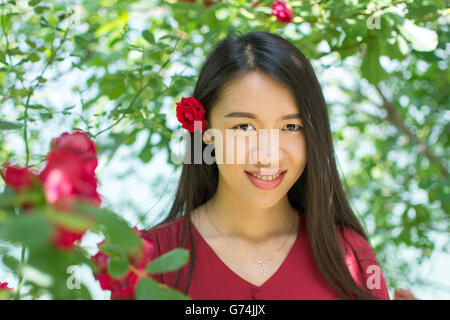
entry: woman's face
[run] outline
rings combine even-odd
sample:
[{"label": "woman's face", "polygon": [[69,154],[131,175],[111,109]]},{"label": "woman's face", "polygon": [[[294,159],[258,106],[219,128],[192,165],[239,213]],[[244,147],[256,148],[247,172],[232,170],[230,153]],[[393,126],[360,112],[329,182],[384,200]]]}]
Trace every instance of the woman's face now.
[{"label": "woman's face", "polygon": [[[214,136],[214,144],[216,160],[223,156],[223,161],[217,163],[219,171],[219,192],[226,190],[229,196],[235,194],[230,199],[237,197],[254,207],[268,208],[279,202],[303,173],[307,159],[304,134],[302,129],[303,125],[295,99],[291,92],[283,85],[261,72],[251,72],[234,79],[228,83],[221,97],[208,114],[209,127],[219,130],[222,134],[223,143]],[[260,139],[263,133],[258,129],[267,129],[268,136],[264,143],[268,155],[264,158],[258,157]],[[247,172],[258,173],[269,177],[275,173],[284,172],[277,179],[270,181],[262,181]],[[234,159],[226,158],[227,146],[234,142]],[[276,129],[278,133],[278,154],[271,152],[276,145],[276,135],[270,137],[271,129]],[[256,137],[258,143],[250,145],[249,135]],[[235,136],[226,136],[226,129],[230,129]],[[282,118],[289,115],[288,119]]]}]

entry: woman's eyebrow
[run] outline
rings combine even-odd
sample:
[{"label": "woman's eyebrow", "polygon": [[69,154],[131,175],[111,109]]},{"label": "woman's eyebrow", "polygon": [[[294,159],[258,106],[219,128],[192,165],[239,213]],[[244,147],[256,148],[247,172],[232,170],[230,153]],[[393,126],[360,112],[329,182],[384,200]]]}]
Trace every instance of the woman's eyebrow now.
[{"label": "woman's eyebrow", "polygon": [[[257,119],[257,117],[255,114],[246,112],[232,112],[228,114],[223,117],[233,117],[248,118]],[[280,119],[280,120],[293,119],[301,119],[299,112],[294,114],[289,114],[283,115]]]}]

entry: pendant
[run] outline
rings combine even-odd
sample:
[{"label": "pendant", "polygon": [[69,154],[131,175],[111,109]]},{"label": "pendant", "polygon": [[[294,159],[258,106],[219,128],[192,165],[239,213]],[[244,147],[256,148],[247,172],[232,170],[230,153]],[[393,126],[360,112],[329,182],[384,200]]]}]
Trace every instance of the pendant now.
[{"label": "pendant", "polygon": [[264,266],[264,262],[262,265],[261,263],[261,272],[262,276],[265,276],[266,274],[266,270]]}]

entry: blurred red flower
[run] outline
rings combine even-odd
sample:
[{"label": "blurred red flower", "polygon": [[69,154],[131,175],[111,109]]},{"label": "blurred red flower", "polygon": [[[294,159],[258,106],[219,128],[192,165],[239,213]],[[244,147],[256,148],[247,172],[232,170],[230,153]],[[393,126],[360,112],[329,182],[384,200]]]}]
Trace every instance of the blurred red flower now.
[{"label": "blurred red flower", "polygon": [[[103,290],[110,290],[117,294],[125,294],[134,291],[140,278],[145,274],[145,269],[147,265],[154,257],[154,244],[149,240],[142,237],[142,231],[135,228],[134,229],[141,238],[143,245],[138,255],[134,257],[129,254],[129,261],[131,266],[128,271],[123,277],[117,278],[112,277],[108,272],[108,264],[109,256],[103,252],[99,251],[96,255],[90,257],[98,268],[98,272],[94,272],[94,278],[100,282],[100,285]],[[98,246],[100,247],[104,242],[103,240]]]},{"label": "blurred red flower", "polygon": [[292,11],[288,8],[283,0],[279,1],[274,1],[272,4],[272,14],[277,17],[278,20],[284,23],[288,23],[292,21],[293,17]]},{"label": "blurred red flower", "polygon": [[0,289],[5,289],[9,291],[12,291],[12,288],[8,287],[8,282],[0,282]]},{"label": "blurred red flower", "polygon": [[4,163],[1,175],[3,179],[7,185],[9,187],[16,192],[19,192],[23,190],[31,188],[39,182],[39,178],[37,173],[28,168],[24,168],[14,165],[8,163]]},{"label": "blurred red flower", "polygon": [[[46,158],[47,162],[40,174],[28,169],[6,163],[3,168],[1,176],[12,190],[19,193],[27,189],[36,187],[43,188],[46,201],[54,206],[62,214],[72,214],[75,201],[84,202],[96,207],[100,207],[101,199],[97,191],[97,181],[95,172],[98,162],[95,144],[85,132],[77,131],[71,133],[66,132],[52,141],[51,149]],[[57,225],[53,225],[52,243],[58,248],[66,250],[73,248],[76,242],[80,240],[88,228],[75,230]],[[27,202],[23,204],[24,209],[29,209],[33,205]]]},{"label": "blurred red flower", "polygon": [[98,164],[96,147],[94,142],[90,139],[87,133],[80,131],[76,131],[72,133],[65,132],[59,137],[53,140],[52,146],[52,153],[56,152],[67,153],[79,156],[82,160],[86,169],[90,172],[94,173],[94,171]]}]

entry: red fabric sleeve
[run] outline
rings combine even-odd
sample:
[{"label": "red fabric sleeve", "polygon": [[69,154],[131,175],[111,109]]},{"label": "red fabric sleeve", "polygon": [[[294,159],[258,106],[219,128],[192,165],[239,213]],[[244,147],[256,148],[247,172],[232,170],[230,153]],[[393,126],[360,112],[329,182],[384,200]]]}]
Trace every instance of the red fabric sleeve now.
[{"label": "red fabric sleeve", "polygon": [[345,261],[350,272],[353,278],[361,288],[378,297],[384,300],[390,300],[385,280],[381,269],[378,263],[375,255],[368,242],[364,238],[351,228],[346,228],[340,235],[345,251]]}]

